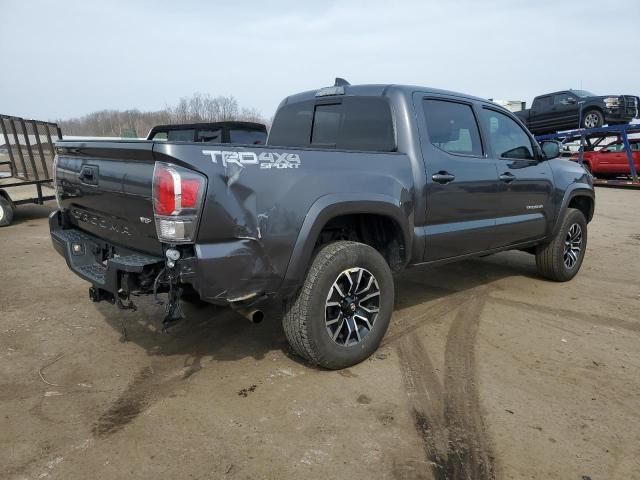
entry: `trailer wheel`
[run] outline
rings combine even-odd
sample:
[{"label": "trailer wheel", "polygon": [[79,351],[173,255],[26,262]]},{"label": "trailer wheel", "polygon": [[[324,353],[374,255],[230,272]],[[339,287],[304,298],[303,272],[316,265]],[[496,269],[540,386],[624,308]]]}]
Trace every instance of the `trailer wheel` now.
[{"label": "trailer wheel", "polygon": [[4,196],[0,195],[0,227],[7,226],[12,222],[14,213],[14,208],[13,203],[8,200]]},{"label": "trailer wheel", "polygon": [[601,111],[594,109],[585,112],[583,116],[582,123],[583,128],[596,128],[604,126],[604,116]]}]

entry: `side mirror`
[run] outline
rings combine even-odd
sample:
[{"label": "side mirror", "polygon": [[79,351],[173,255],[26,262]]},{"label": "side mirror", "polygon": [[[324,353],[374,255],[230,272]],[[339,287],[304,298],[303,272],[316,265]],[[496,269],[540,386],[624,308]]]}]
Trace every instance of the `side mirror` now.
[{"label": "side mirror", "polygon": [[543,152],[544,156],[547,160],[556,158],[560,155],[561,147],[562,146],[560,142],[553,140],[546,140],[539,143]]}]

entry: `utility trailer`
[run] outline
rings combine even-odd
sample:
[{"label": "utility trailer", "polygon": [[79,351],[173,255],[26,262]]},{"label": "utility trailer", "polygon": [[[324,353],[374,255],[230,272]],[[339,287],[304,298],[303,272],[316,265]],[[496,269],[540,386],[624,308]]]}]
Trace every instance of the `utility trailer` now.
[{"label": "utility trailer", "polygon": [[56,123],[47,122],[0,114],[0,226],[7,226],[12,222],[15,206],[32,203],[42,204],[46,201],[55,199],[53,187],[53,161],[55,154],[54,140],[62,140],[61,130]]},{"label": "utility trailer", "polygon": [[614,125],[588,129],[584,128],[579,129],[536,136],[537,141],[550,140],[556,140],[565,145],[578,140],[580,141],[580,146],[578,152],[578,163],[583,164],[585,151],[595,151],[597,147],[602,147],[606,139],[616,137],[624,146],[624,150],[629,165],[630,179],[604,179],[594,178],[594,185],[621,187],[640,188],[640,183],[629,139],[629,135],[634,134],[640,134],[640,124],[624,124],[622,125]]}]

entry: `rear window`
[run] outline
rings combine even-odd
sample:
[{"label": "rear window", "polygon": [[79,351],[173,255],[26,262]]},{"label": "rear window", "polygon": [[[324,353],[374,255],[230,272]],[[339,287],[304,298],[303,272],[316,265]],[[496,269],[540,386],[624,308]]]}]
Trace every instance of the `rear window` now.
[{"label": "rear window", "polygon": [[183,129],[181,130],[170,130],[167,132],[168,140],[171,141],[177,141],[194,142],[194,137],[195,129]]},{"label": "rear window", "polygon": [[269,145],[303,147],[333,148],[347,150],[382,151],[395,151],[395,138],[390,108],[386,99],[379,97],[337,97],[334,102],[328,100],[300,102],[283,106],[276,114],[269,138]]},{"label": "rear window", "polygon": [[250,130],[236,129],[230,129],[230,142],[235,144],[256,145],[266,144],[267,133],[263,131]]},{"label": "rear window", "polygon": [[552,97],[550,96],[546,96],[542,97],[537,97],[534,101],[535,107],[540,108],[548,107],[552,105],[553,101]]},{"label": "rear window", "polygon": [[222,133],[222,129],[205,129],[197,131],[195,142],[211,143],[223,143]]}]

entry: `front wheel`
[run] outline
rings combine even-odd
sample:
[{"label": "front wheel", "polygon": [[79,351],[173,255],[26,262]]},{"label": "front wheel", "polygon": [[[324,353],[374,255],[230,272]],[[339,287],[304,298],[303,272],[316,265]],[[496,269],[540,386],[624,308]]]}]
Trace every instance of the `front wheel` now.
[{"label": "front wheel", "polygon": [[604,117],[602,113],[598,110],[589,110],[583,115],[582,124],[583,128],[598,128],[604,126]]},{"label": "front wheel", "polygon": [[283,322],[285,334],[295,352],[313,364],[330,369],[340,369],[354,365],[368,358],[378,347],[389,325],[394,303],[394,284],[390,268],[380,253],[368,245],[349,241],[338,241],[324,246],[317,252],[303,285],[298,294],[287,302]]},{"label": "front wheel", "polygon": [[580,210],[569,208],[559,230],[550,243],[538,247],[536,254],[536,262],[538,273],[548,279],[561,282],[571,280],[578,272],[584,259],[587,243],[587,223],[584,215]]}]

